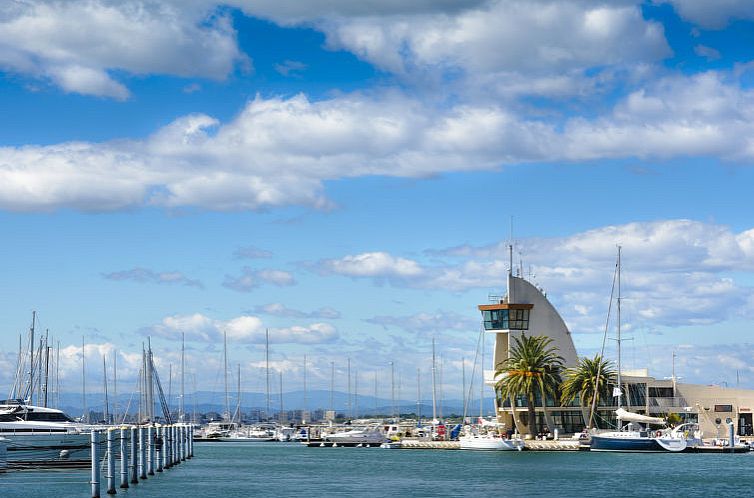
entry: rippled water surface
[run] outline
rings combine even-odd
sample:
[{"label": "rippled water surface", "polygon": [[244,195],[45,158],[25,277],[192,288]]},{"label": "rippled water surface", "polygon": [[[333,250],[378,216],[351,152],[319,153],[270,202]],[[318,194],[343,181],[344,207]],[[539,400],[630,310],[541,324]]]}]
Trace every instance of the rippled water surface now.
[{"label": "rippled water surface", "polygon": [[[476,452],[441,450],[392,450],[376,448],[307,448],[296,444],[274,443],[196,443],[195,458],[126,490],[119,490],[116,496],[200,498],[211,497],[288,496],[634,496],[721,496],[750,495],[754,490],[754,453],[735,455],[590,453],[586,452]],[[42,472],[0,473],[0,497],[91,497],[87,472]],[[106,496],[103,484],[102,496]]]}]

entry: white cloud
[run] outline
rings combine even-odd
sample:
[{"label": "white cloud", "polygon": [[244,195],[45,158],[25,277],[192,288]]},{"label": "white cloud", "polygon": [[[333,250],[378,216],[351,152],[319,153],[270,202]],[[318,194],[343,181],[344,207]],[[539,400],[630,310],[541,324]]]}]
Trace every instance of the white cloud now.
[{"label": "white cloud", "polygon": [[67,92],[124,99],[130,96],[127,88],[113,78],[112,73],[118,71],[134,74],[167,74],[186,77],[226,78],[237,62],[247,62],[236,45],[236,35],[228,17],[217,13],[213,2],[183,2],[83,0],[52,2],[30,0],[22,2],[7,2],[0,9],[0,67],[8,71],[51,80]]},{"label": "white cloud", "polygon": [[408,278],[420,276],[424,271],[416,261],[393,256],[384,252],[371,252],[354,255],[349,255],[340,259],[324,260],[317,265],[322,272],[338,274],[346,276],[357,277],[400,278]]},{"label": "white cloud", "polygon": [[541,161],[583,161],[624,157],[657,158],[712,156],[737,162],[754,158],[754,91],[739,88],[728,73],[709,72],[689,77],[669,77],[628,95],[608,113],[591,119],[575,117],[560,123],[527,117],[499,105],[458,104],[449,108],[424,104],[397,93],[343,95],[314,103],[301,94],[287,99],[257,97],[234,119],[224,124],[207,115],[185,115],[141,141],[117,141],[0,148],[0,209],[32,211],[71,207],[82,210],[101,211],[146,206],[180,207],[194,206],[217,210],[262,209],[296,204],[323,209],[333,206],[324,193],[325,181],[373,175],[421,177],[447,172],[495,169],[507,164]]},{"label": "white cloud", "polygon": [[177,271],[157,272],[144,268],[132,268],[134,269],[108,273],[103,275],[105,279],[120,281],[129,280],[141,283],[176,284],[193,287],[204,288],[203,284],[198,280],[192,279]]},{"label": "white cloud", "polygon": [[224,287],[241,292],[249,292],[264,283],[280,286],[291,286],[296,284],[296,281],[291,273],[281,270],[270,269],[256,270],[245,266],[239,276],[233,276],[227,275],[223,284]]},{"label": "white cloud", "polygon": [[[669,220],[604,227],[562,238],[524,240],[518,248],[534,273],[525,277],[544,286],[574,332],[598,332],[603,330],[617,244],[622,245],[624,254],[623,289],[627,310],[632,310],[628,327],[640,325],[654,329],[693,325],[709,325],[733,318],[752,316],[749,305],[754,299],[754,289],[734,278],[737,273],[749,274],[754,271],[754,229],[735,234],[728,227],[688,220]],[[504,291],[508,260],[505,241],[485,247],[466,246],[431,252],[432,265],[409,259],[412,272],[404,274],[397,273],[392,265],[354,264],[362,258],[351,256],[338,260],[320,261],[316,267],[322,273],[370,279],[379,284],[385,281],[396,287],[458,291],[482,289],[499,293]],[[401,258],[380,252],[379,261],[394,261]],[[453,260],[439,263],[444,255]]]},{"label": "white cloud", "polygon": [[304,318],[327,319],[337,319],[341,317],[340,312],[330,307],[324,307],[310,312],[306,312],[299,310],[290,308],[282,303],[269,303],[269,304],[257,306],[254,308],[254,312],[267,314],[275,316],[291,318]]},{"label": "white cloud", "polygon": [[754,19],[754,6],[749,0],[717,0],[713,2],[705,0],[660,0],[660,1],[672,4],[681,17],[706,28],[718,29],[723,28],[731,19],[742,19],[749,20]]},{"label": "white cloud", "polygon": [[[267,327],[259,317],[251,315],[243,315],[226,320],[220,320],[211,318],[199,313],[188,315],[179,315],[167,316],[159,323],[141,330],[142,334],[160,337],[174,341],[180,339],[182,332],[187,340],[215,344],[222,340],[223,334],[227,333],[228,341],[239,343],[264,344]],[[285,344],[317,344],[331,342],[339,337],[337,330],[330,324],[318,322],[303,326],[296,326],[288,328],[269,328],[270,343]]]}]

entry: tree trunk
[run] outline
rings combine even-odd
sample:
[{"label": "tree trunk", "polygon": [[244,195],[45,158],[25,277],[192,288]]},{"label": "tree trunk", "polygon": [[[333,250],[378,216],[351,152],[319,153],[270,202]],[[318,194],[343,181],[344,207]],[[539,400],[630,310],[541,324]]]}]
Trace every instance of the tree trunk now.
[{"label": "tree trunk", "polygon": [[517,432],[521,435],[525,432],[523,431],[524,427],[518,415],[518,413],[515,409],[515,400],[512,394],[509,398],[511,406],[512,415]]},{"label": "tree trunk", "polygon": [[554,433],[554,426],[553,421],[546,405],[546,398],[544,390],[540,388],[543,405],[543,412],[545,421],[547,428],[550,433]]},{"label": "tree trunk", "polygon": [[528,425],[529,433],[533,439],[535,438],[537,433],[537,427],[535,409],[533,399],[535,397],[528,394],[526,396],[528,410]]}]

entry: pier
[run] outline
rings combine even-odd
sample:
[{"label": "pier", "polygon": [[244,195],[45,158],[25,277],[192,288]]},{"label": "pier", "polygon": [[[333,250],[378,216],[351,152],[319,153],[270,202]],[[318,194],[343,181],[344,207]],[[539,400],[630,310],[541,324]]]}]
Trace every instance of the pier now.
[{"label": "pier", "polygon": [[116,495],[116,479],[119,483],[119,488],[125,489],[154,477],[156,473],[160,473],[193,457],[193,427],[185,424],[174,425],[134,426],[111,427],[103,430],[92,430],[90,435],[91,445],[91,498],[100,498],[103,481],[103,468],[107,495]]}]

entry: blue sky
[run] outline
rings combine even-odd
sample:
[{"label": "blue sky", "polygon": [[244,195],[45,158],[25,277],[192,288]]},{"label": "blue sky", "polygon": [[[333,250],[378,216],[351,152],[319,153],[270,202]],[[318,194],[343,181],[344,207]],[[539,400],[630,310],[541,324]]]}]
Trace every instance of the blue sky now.
[{"label": "blue sky", "polygon": [[78,390],[81,336],[93,365],[117,351],[123,384],[133,385],[141,343],[151,336],[162,366],[177,365],[179,335],[186,333],[189,370],[201,388],[216,388],[222,331],[229,333],[232,364],[241,363],[247,390],[261,390],[264,330],[271,329],[273,366],[291,389],[301,384],[303,354],[308,355],[310,387],[328,388],[330,361],[338,367],[337,389],[346,390],[345,365],[350,356],[363,387],[378,373],[386,397],[389,365],[394,360],[407,399],[413,397],[417,366],[428,384],[431,337],[440,344],[447,395],[460,396],[461,358],[473,359],[479,323],[476,306],[503,289],[511,216],[518,260],[562,312],[581,354],[592,354],[600,344],[617,244],[624,246],[626,324],[633,338],[626,363],[661,377],[669,375],[672,350],[677,352],[677,371],[685,380],[702,383],[736,382],[754,388],[750,331],[754,312],[754,228],[750,200],[754,176],[753,6],[743,0],[715,3],[690,0],[635,2],[466,0],[258,2],[73,0],[68,2],[9,2],[0,7],[0,201],[3,333],[0,337],[0,386],[10,386],[19,333],[25,334],[33,309],[61,347],[64,387]]}]

